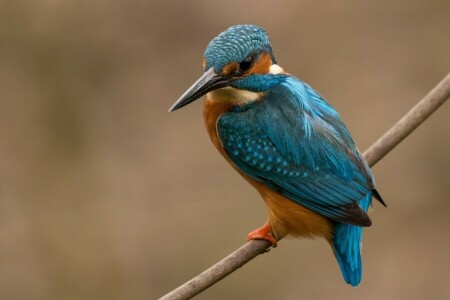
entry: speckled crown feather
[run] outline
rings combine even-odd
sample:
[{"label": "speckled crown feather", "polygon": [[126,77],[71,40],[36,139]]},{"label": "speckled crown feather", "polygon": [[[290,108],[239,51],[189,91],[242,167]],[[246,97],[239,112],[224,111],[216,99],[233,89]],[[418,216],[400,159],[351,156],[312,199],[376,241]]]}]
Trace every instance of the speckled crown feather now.
[{"label": "speckled crown feather", "polygon": [[272,52],[269,38],[264,29],[254,25],[237,25],[229,28],[221,33],[210,42],[204,54],[204,57],[206,61],[205,70],[207,70],[213,66],[216,73],[220,73],[225,65],[231,62],[235,62],[239,63],[246,59],[251,53],[258,54],[261,52],[266,52],[270,54],[274,63],[276,62]]}]

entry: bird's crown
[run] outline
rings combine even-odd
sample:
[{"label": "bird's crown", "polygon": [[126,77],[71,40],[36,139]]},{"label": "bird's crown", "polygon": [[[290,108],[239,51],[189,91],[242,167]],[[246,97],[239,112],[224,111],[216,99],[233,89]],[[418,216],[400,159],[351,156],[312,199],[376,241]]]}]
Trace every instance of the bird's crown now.
[{"label": "bird's crown", "polygon": [[275,60],[272,51],[269,38],[264,29],[254,25],[237,25],[229,28],[221,33],[210,42],[204,54],[204,69],[207,70],[213,67],[215,73],[221,74],[228,65],[233,63],[240,64],[246,64],[245,60],[249,58],[253,58],[263,52],[268,53],[275,64]]}]

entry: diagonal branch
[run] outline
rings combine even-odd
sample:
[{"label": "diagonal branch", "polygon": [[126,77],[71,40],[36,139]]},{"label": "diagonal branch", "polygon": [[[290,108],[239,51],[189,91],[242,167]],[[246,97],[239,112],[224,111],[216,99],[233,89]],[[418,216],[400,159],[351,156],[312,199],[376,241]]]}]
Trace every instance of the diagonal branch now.
[{"label": "diagonal branch", "polygon": [[[380,160],[422,123],[426,119],[441,105],[450,97],[450,73],[436,86],[415,106],[402,118],[370,147],[363,155],[370,167]],[[232,253],[208,269],[164,296],[159,300],[175,300],[188,299],[193,297],[224,278],[260,254],[267,252],[270,248],[271,244],[264,240],[253,240],[248,242]]]},{"label": "diagonal branch", "polygon": [[364,153],[363,155],[369,166],[373,166],[412,132],[450,97],[450,72],[417,104],[404,116],[368,149]]}]

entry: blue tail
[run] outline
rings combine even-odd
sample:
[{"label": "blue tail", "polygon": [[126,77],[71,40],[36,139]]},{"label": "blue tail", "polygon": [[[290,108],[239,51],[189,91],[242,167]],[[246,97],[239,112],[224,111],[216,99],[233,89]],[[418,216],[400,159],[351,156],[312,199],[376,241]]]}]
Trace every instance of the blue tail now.
[{"label": "blue tail", "polygon": [[[346,282],[355,287],[360,283],[362,275],[362,265],[360,252],[362,237],[362,227],[341,223],[336,225],[332,245],[334,252],[340,266],[341,271]],[[369,193],[359,204],[363,209],[366,213],[371,202],[372,193]]]}]

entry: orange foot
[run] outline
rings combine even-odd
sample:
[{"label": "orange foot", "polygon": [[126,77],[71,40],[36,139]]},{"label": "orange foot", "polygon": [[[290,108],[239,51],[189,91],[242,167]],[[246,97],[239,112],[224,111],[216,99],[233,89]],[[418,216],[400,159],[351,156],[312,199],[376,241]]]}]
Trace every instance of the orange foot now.
[{"label": "orange foot", "polygon": [[271,234],[272,229],[270,225],[271,224],[266,223],[265,225],[249,233],[247,239],[248,241],[253,240],[265,240],[271,243],[273,247],[277,247],[277,239]]}]

